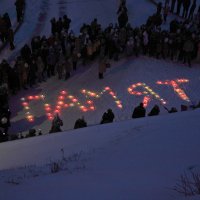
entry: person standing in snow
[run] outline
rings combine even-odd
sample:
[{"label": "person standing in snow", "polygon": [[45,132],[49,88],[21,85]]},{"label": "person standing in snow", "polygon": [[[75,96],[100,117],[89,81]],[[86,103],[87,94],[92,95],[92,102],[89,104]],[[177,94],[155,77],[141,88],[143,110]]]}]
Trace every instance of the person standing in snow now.
[{"label": "person standing in snow", "polygon": [[128,38],[128,40],[126,44],[126,55],[129,56],[133,55],[134,43],[134,39],[135,38],[132,37]]},{"label": "person standing in snow", "polygon": [[142,40],[143,52],[145,56],[147,54],[149,50],[148,49],[149,39],[149,35],[147,31],[148,30],[144,30],[143,34],[142,35]]},{"label": "person standing in snow", "polygon": [[188,12],[190,5],[191,1],[189,0],[183,0],[183,11],[182,16],[183,18],[187,18]]},{"label": "person standing in snow", "polygon": [[68,31],[70,27],[71,19],[69,18],[68,17],[66,14],[63,16],[63,28],[67,34],[68,32]]},{"label": "person standing in snow", "polygon": [[45,76],[44,78],[43,72],[45,68],[44,62],[43,61],[41,57],[42,56],[38,56],[36,61],[37,67],[37,77],[39,82],[45,81]]},{"label": "person standing in snow", "polygon": [[8,39],[10,46],[10,50],[14,50],[15,49],[14,40],[14,33],[12,28],[9,28],[8,30],[8,34],[7,32],[8,36],[7,35]]},{"label": "person standing in snow", "polygon": [[47,66],[48,64],[47,69],[47,76],[50,77],[55,75],[55,71],[56,59],[55,51],[53,47],[51,46],[50,45],[49,52],[47,58]]},{"label": "person standing in snow", "polygon": [[65,79],[66,81],[69,77],[70,79],[71,73],[72,64],[70,59],[66,59],[64,63],[63,63],[65,70]]},{"label": "person standing in snow", "polygon": [[163,9],[163,20],[165,24],[167,20],[167,17],[169,13],[170,7],[169,9],[169,4],[165,4],[165,7]]},{"label": "person standing in snow", "polygon": [[117,12],[118,16],[118,23],[120,28],[121,28],[125,27],[128,22],[127,8],[126,7],[125,3],[122,3],[119,8]]},{"label": "person standing in snow", "polygon": [[189,66],[190,68],[191,66],[191,64],[192,54],[194,50],[194,43],[193,41],[189,36],[185,41],[183,45],[184,60],[184,63],[187,62]]},{"label": "person standing in snow", "polygon": [[170,11],[173,13],[174,12],[174,8],[175,6],[176,0],[171,0],[171,7]]},{"label": "person standing in snow", "polygon": [[159,15],[161,14],[162,6],[162,2],[159,2],[157,5],[157,10],[156,14]]},{"label": "person standing in snow", "polygon": [[99,58],[99,68],[98,66],[99,71],[98,76],[99,74],[99,79],[103,79],[105,77],[103,75],[106,71],[106,62],[107,64],[106,59],[107,61],[106,56],[102,57],[104,58]]},{"label": "person standing in snow", "polygon": [[177,0],[177,5],[176,14],[179,15],[180,15],[181,5],[182,7],[183,1],[184,0]]},{"label": "person standing in snow", "polygon": [[5,21],[6,27],[7,30],[12,27],[11,21],[8,13],[5,13],[3,16],[3,20]]},{"label": "person standing in snow", "polygon": [[8,130],[11,124],[10,123],[10,119],[11,113],[8,107],[5,107],[1,109],[0,112],[0,128],[4,129],[3,130],[3,134],[6,135],[4,136],[8,138]]},{"label": "person standing in snow", "polygon": [[25,5],[25,0],[16,0],[15,4],[16,8],[17,16],[17,21],[20,22],[23,20]]}]

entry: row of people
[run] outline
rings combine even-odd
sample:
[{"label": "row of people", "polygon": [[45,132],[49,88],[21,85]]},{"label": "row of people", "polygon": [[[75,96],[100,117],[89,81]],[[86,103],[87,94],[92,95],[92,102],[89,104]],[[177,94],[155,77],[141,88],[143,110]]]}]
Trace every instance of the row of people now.
[{"label": "row of people", "polygon": [[[59,116],[58,113],[53,119],[51,128],[50,133],[61,132],[61,126],[63,126],[63,122]],[[146,117],[146,110],[143,103],[141,103],[136,107],[135,107],[133,111],[132,116],[133,119],[138,118]],[[114,121],[115,115],[112,110],[112,109],[109,108],[106,112],[103,113],[102,118],[100,122],[100,124],[111,123]],[[74,128],[75,129],[87,127],[87,123],[84,118],[84,117],[80,118],[79,118],[75,121]],[[155,116],[159,115],[160,111],[160,109],[158,105],[154,105],[150,112],[147,115],[150,116]],[[175,113],[179,111],[175,107],[171,107],[171,109],[168,109],[168,108],[164,106],[164,109],[167,110],[168,113]],[[181,105],[181,111],[185,111],[191,108],[185,105]],[[193,106],[190,107],[193,109],[200,108],[200,101],[197,105]]]},{"label": "row of people", "polygon": [[[10,113],[9,109],[7,109],[3,116],[1,113],[0,120],[0,142],[3,142],[8,140],[9,139],[8,134],[7,132],[10,125]],[[49,132],[50,133],[62,132],[63,121],[58,114],[56,114],[52,122],[51,128]],[[135,107],[133,111],[132,116],[133,119],[137,118],[141,118],[146,116],[146,110],[144,107],[143,103],[141,103],[136,107]],[[112,109],[109,108],[106,112],[103,113],[102,118],[100,122],[100,124],[111,123],[114,121],[115,115],[112,110]],[[74,129],[77,129],[87,127],[87,123],[83,116],[82,118],[78,118],[75,122],[74,127]],[[154,105],[154,106],[151,110],[147,115],[150,116],[155,116],[159,115],[160,111],[160,109],[158,105]],[[194,105],[189,107],[185,105],[181,105],[181,111],[185,111],[189,109],[193,109],[200,108],[200,102],[196,105]],[[179,111],[174,107],[170,109],[164,106],[164,109],[166,109],[168,113],[175,113]],[[33,136],[35,135],[36,131],[35,129],[30,129],[29,132],[29,136]],[[41,135],[42,133],[41,129],[39,129],[39,131],[38,135]],[[35,134],[31,135],[31,133]]]}]

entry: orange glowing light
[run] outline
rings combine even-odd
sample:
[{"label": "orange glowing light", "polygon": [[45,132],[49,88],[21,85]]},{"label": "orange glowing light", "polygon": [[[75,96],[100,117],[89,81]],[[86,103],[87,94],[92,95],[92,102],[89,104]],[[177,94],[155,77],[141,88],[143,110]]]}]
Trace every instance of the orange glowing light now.
[{"label": "orange glowing light", "polygon": [[68,93],[65,91],[61,91],[61,94],[66,95]]}]

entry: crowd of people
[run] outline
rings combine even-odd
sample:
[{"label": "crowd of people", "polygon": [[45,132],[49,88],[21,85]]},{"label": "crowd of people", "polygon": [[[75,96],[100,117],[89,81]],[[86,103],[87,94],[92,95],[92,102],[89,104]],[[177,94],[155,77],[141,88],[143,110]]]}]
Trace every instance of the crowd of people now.
[{"label": "crowd of people", "polygon": [[[191,62],[196,59],[200,64],[200,9],[190,17],[190,10],[188,16],[184,13],[184,18],[171,20],[169,30],[162,30],[162,24],[164,21],[162,14],[163,9],[162,4],[158,4],[156,12],[147,19],[146,23],[138,27],[132,27],[128,21],[128,12],[125,0],[121,0],[117,13],[118,17],[118,23],[114,24],[110,23],[107,27],[103,28],[96,18],[89,24],[83,24],[80,28],[80,32],[77,36],[70,28],[71,20],[66,14],[57,20],[55,18],[51,19],[51,36],[37,36],[33,37],[30,44],[25,44],[21,49],[18,56],[10,63],[4,59],[0,64],[0,85],[7,85],[9,94],[16,94],[19,90],[31,88],[35,85],[48,79],[53,76],[57,76],[57,78],[66,80],[76,71],[79,64],[84,65],[94,60],[98,61],[99,65],[99,73],[96,78],[103,79],[106,68],[110,67],[109,60],[118,61],[121,57],[130,56],[138,57],[140,54],[161,59],[169,59],[180,62],[187,63],[190,68],[192,66]],[[16,3],[24,6],[18,7],[18,19],[21,20],[23,16],[22,7],[24,10],[25,0],[17,0]],[[171,11],[174,12],[172,2],[171,5]]]}]

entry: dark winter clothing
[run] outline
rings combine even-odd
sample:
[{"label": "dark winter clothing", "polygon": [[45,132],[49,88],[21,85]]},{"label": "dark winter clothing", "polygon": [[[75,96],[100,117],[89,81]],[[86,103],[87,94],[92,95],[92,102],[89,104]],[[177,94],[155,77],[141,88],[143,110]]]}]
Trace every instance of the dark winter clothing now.
[{"label": "dark winter clothing", "polygon": [[110,109],[108,109],[107,112],[104,113],[102,117],[101,124],[108,123],[112,123],[115,117],[115,116],[112,110]]},{"label": "dark winter clothing", "polygon": [[25,0],[16,0],[15,4],[16,8],[17,16],[17,21],[19,22],[23,20],[24,12],[25,4]]},{"label": "dark winter clothing", "polygon": [[170,10],[173,14],[175,5],[176,0],[172,0],[171,3],[171,10]]},{"label": "dark winter clothing", "polygon": [[63,122],[60,118],[59,115],[56,115],[53,120],[52,122],[52,126],[50,131],[48,132],[50,133],[61,132],[62,131],[60,127],[63,126]]},{"label": "dark winter clothing", "polygon": [[194,48],[194,43],[190,38],[186,40],[183,45],[184,59],[184,63],[187,62],[189,66],[190,67],[191,67],[191,63],[192,55]]},{"label": "dark winter clothing", "polygon": [[75,123],[74,128],[75,129],[86,127],[87,127],[87,124],[85,120],[83,119],[85,118],[80,118],[78,119],[77,119]]},{"label": "dark winter clothing", "polygon": [[132,115],[132,118],[138,118],[145,117],[146,111],[147,110],[143,107],[143,103],[139,103],[141,104],[135,108]]},{"label": "dark winter clothing", "polygon": [[189,0],[183,0],[183,11],[182,16],[183,18],[187,18],[188,12],[190,5],[191,1]]},{"label": "dark winter clothing", "polygon": [[159,115],[160,111],[160,109],[158,105],[155,105],[152,109],[148,115],[148,116],[152,116]]},{"label": "dark winter clothing", "polygon": [[3,130],[4,135],[7,135],[8,134],[8,130],[10,126],[10,119],[11,113],[8,107],[3,107],[5,108],[1,108],[0,113],[0,128],[4,129]]},{"label": "dark winter clothing", "polygon": [[177,7],[176,14],[179,15],[180,15],[181,5],[182,7],[183,0],[177,0]]},{"label": "dark winter clothing", "polygon": [[194,19],[193,18],[194,11],[196,8],[196,0],[193,0],[192,6],[191,6],[188,18],[190,20]]}]

